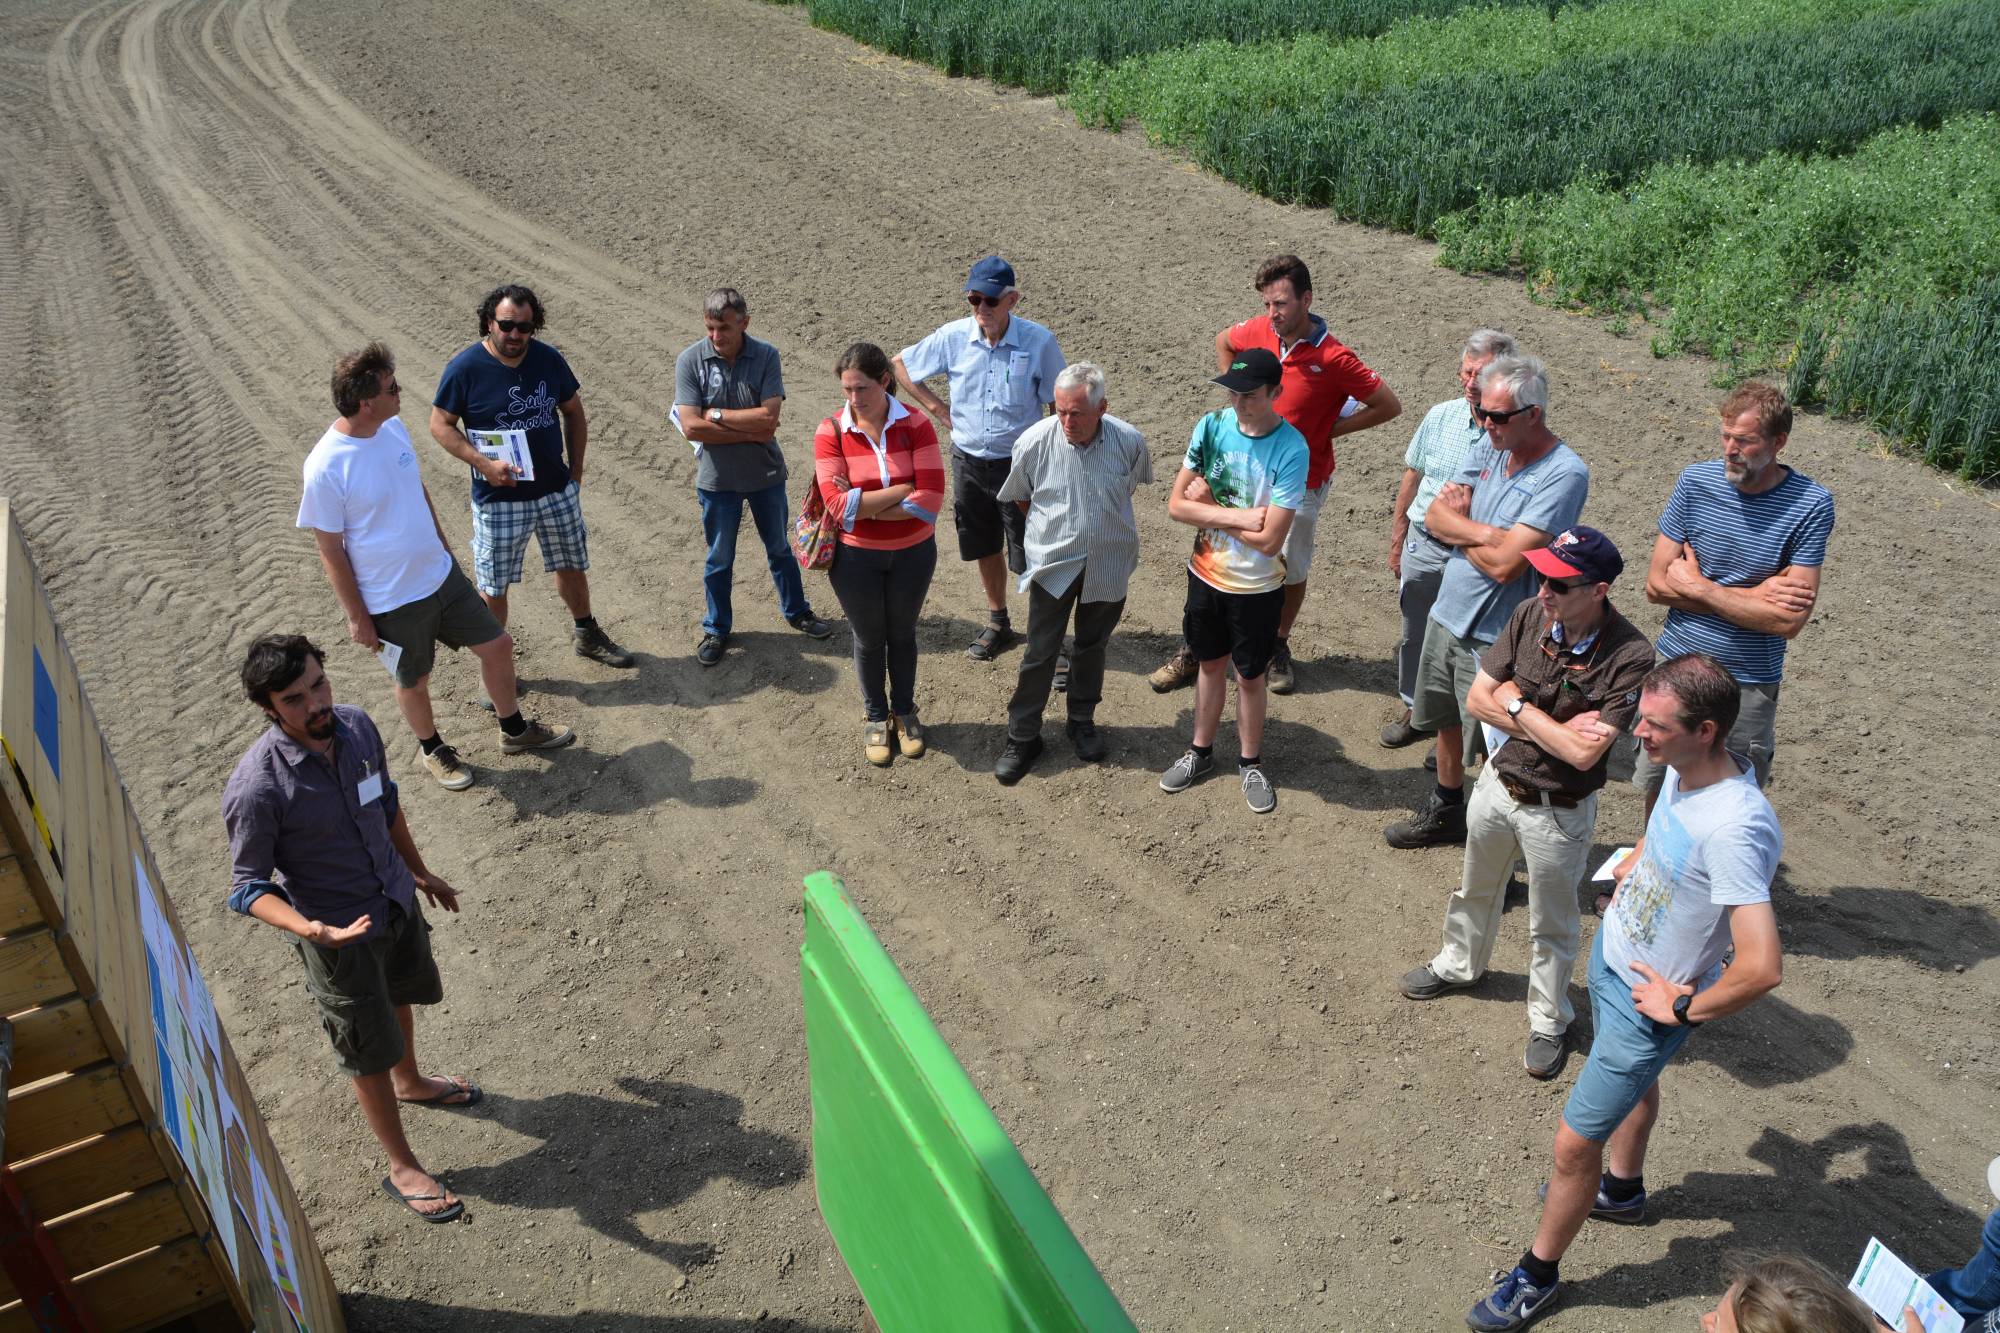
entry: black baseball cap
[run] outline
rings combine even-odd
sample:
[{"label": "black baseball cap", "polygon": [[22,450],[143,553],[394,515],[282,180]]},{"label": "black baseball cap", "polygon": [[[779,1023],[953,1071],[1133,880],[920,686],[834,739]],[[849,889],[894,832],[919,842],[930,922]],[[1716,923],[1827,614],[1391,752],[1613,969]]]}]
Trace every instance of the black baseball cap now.
[{"label": "black baseball cap", "polygon": [[1282,377],[1281,365],[1275,354],[1264,348],[1251,348],[1235,353],[1228,369],[1211,381],[1233,392],[1247,392],[1263,387],[1280,385]]}]

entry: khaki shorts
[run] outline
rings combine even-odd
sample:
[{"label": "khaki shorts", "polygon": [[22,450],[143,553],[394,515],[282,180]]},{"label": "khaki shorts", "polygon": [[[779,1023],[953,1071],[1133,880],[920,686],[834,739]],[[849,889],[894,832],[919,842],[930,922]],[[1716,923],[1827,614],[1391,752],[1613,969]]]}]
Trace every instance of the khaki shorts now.
[{"label": "khaki shorts", "polygon": [[1337,474],[1332,474],[1317,489],[1307,489],[1294,515],[1293,522],[1281,551],[1285,566],[1285,585],[1292,586],[1306,583],[1314,557],[1316,527],[1322,506],[1332,487]]},{"label": "khaki shorts", "polygon": [[406,1050],[395,1010],[403,1005],[440,1003],[443,989],[429,943],[430,926],[414,900],[409,913],[390,905],[388,927],[382,934],[335,949],[325,949],[300,940],[295,941],[306,970],[307,982],[341,1069],[353,1078],[385,1072],[401,1061]]},{"label": "khaki shorts", "polygon": [[401,647],[402,653],[395,676],[396,684],[406,689],[418,686],[433,669],[437,642],[455,649],[481,645],[496,639],[504,630],[454,560],[448,576],[433,594],[371,617],[378,637]]},{"label": "khaki shorts", "polygon": [[1463,727],[1463,755],[1468,766],[1483,748],[1480,728],[1465,714],[1465,702],[1479,667],[1479,656],[1488,645],[1454,635],[1433,618],[1427,620],[1413,691],[1411,725],[1419,730],[1434,733],[1449,727]]}]

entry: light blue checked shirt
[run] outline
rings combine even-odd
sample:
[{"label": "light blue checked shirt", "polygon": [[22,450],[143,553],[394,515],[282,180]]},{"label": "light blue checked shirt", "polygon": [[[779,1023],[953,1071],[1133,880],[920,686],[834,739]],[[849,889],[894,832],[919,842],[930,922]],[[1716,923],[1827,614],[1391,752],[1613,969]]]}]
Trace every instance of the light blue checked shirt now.
[{"label": "light blue checked shirt", "polygon": [[998,343],[985,343],[972,316],[952,321],[900,353],[905,370],[917,382],[942,374],[948,375],[953,448],[972,456],[993,459],[1011,458],[1016,438],[1043,416],[1043,406],[1052,403],[1056,377],[1066,364],[1052,332],[1035,322],[1014,314]]}]

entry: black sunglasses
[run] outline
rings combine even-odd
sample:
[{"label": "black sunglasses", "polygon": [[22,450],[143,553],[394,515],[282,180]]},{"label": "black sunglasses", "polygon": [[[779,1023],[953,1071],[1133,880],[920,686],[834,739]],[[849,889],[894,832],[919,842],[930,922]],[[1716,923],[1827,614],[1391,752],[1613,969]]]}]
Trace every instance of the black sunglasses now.
[{"label": "black sunglasses", "polygon": [[1592,581],[1587,578],[1579,577],[1574,579],[1561,580],[1544,578],[1542,583],[1556,594],[1567,594],[1593,586]]},{"label": "black sunglasses", "polygon": [[1486,409],[1482,406],[1473,409],[1475,416],[1491,423],[1503,423],[1531,409],[1536,405],[1526,405],[1507,411],[1493,411]]},{"label": "black sunglasses", "polygon": [[978,293],[967,293],[968,303],[975,307],[997,307],[1005,297],[996,297],[988,296]]},{"label": "black sunglasses", "polygon": [[525,332],[532,332],[534,327],[532,321],[526,320],[510,320],[495,318],[492,323],[501,331],[511,333],[518,331]]}]

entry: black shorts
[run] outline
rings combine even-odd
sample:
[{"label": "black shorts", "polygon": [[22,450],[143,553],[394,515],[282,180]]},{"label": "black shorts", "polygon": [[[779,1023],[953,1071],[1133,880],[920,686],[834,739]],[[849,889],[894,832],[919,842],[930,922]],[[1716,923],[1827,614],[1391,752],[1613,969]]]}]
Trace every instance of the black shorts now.
[{"label": "black shorts", "polygon": [[1011,472],[1012,460],[973,457],[954,448],[951,455],[953,482],[953,510],[961,560],[972,561],[1006,551],[1008,569],[1017,575],[1025,572],[1025,514],[1015,502],[999,500],[998,494]]},{"label": "black shorts", "polygon": [[1183,625],[1185,639],[1198,661],[1205,662],[1228,656],[1241,680],[1257,679],[1265,672],[1275,647],[1284,594],[1282,586],[1263,593],[1233,594],[1217,590],[1189,570]]}]

